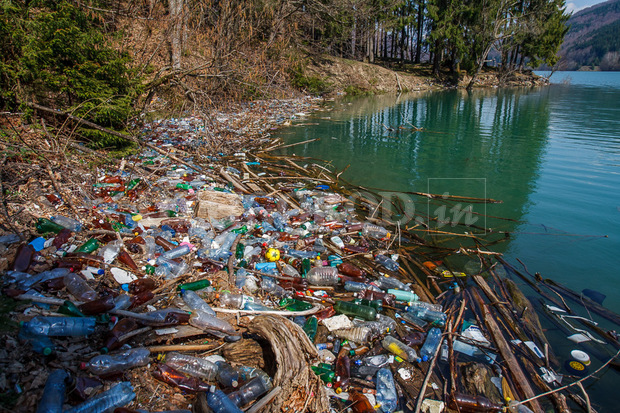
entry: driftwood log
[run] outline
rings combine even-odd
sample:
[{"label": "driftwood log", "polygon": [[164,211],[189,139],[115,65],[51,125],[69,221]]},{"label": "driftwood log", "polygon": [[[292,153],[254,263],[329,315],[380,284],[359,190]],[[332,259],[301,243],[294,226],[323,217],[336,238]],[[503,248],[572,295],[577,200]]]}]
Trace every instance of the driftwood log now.
[{"label": "driftwood log", "polygon": [[324,412],[329,411],[329,401],[323,384],[310,368],[310,362],[318,356],[316,348],[310,341],[304,331],[298,325],[283,317],[274,315],[263,315],[255,318],[248,326],[250,332],[267,341],[263,347],[265,362],[265,369],[273,378],[274,386],[280,386],[282,390],[262,412],[270,412],[291,411],[300,412]]}]

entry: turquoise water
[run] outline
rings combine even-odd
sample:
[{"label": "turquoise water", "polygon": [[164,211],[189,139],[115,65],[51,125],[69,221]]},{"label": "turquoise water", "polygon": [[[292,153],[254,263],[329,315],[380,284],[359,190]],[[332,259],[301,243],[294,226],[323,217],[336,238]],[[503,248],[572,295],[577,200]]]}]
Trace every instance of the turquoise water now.
[{"label": "turquoise water", "polygon": [[[403,96],[383,96],[335,102],[332,111],[319,112],[276,134],[287,144],[320,137],[320,141],[288,148],[284,152],[330,160],[338,170],[349,166],[342,177],[355,184],[395,191],[413,191],[490,198],[504,201],[500,204],[471,204],[476,227],[469,228],[483,240],[498,239],[497,231],[510,232],[509,240],[492,247],[518,268],[524,269],[515,259],[520,259],[531,273],[538,272],[578,292],[588,287],[606,294],[605,306],[620,313],[620,132],[620,72],[555,72],[551,78],[552,84],[542,88],[428,92]],[[612,411],[610,396],[618,379],[617,372],[611,371],[588,389],[603,411]],[[418,218],[435,229],[458,231],[450,223],[440,226],[424,217],[441,214],[440,203],[430,203],[420,197],[410,197]],[[565,339],[567,334],[550,328],[548,335],[557,354],[564,355],[576,346]],[[449,205],[462,213],[469,203],[452,201]],[[462,224],[467,213],[457,216]]]}]

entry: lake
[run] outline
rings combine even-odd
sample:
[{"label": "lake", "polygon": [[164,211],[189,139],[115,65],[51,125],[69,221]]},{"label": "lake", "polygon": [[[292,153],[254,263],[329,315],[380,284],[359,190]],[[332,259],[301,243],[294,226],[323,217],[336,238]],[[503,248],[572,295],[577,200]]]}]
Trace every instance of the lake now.
[{"label": "lake", "polygon": [[[316,138],[321,140],[285,149],[286,153],[329,160],[339,171],[349,166],[341,177],[355,184],[390,191],[422,192],[447,195],[448,209],[411,195],[417,219],[445,232],[458,231],[449,221],[472,219],[470,230],[482,239],[490,239],[506,232],[511,234],[508,240],[493,247],[518,269],[525,270],[522,261],[529,271],[560,282],[577,292],[590,288],[605,293],[604,306],[620,313],[620,142],[620,72],[555,72],[548,87],[476,90],[470,93],[460,90],[421,93],[397,96],[389,95],[336,101],[331,111],[318,112],[275,134],[288,144]],[[613,370],[589,390],[598,403],[608,403],[617,373]],[[564,334],[551,328],[548,332],[557,355],[574,347]],[[502,203],[472,203],[448,198],[454,195],[501,200]],[[446,222],[428,220],[443,214],[449,218]]]}]

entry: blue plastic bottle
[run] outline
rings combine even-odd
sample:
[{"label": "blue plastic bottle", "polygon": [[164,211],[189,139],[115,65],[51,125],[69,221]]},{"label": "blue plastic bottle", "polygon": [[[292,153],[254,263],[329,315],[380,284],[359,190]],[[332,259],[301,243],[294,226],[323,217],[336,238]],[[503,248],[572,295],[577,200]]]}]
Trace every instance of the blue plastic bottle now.
[{"label": "blue plastic bottle", "polygon": [[215,386],[211,386],[211,391],[206,394],[207,403],[208,405],[214,413],[242,413],[242,410],[239,409],[225,393],[218,389],[216,391]]},{"label": "blue plastic bottle", "polygon": [[376,382],[376,399],[383,413],[392,413],[396,409],[398,400],[392,373],[388,368],[382,368],[377,371]]},{"label": "blue plastic bottle", "polygon": [[24,323],[22,327],[29,332],[34,334],[48,336],[85,336],[94,332],[96,319],[92,317],[72,317],[42,316],[38,316]]},{"label": "blue plastic bottle", "polygon": [[47,379],[44,390],[37,409],[36,413],[62,413],[62,409],[65,398],[66,389],[70,376],[64,369],[58,369],[51,372]]},{"label": "blue plastic bottle", "polygon": [[112,412],[115,408],[125,406],[136,397],[130,382],[121,382],[110,389],[92,398],[77,406],[65,411],[64,413],[97,413]]},{"label": "blue plastic bottle", "polygon": [[22,326],[19,333],[18,338],[25,341],[29,343],[35,352],[46,356],[51,354],[55,350],[55,346],[51,340],[47,336],[35,334],[30,331]]},{"label": "blue plastic bottle", "polygon": [[422,361],[427,361],[431,359],[440,343],[442,334],[440,329],[436,327],[432,327],[427,334],[426,340],[420,350],[420,356],[422,357]]}]

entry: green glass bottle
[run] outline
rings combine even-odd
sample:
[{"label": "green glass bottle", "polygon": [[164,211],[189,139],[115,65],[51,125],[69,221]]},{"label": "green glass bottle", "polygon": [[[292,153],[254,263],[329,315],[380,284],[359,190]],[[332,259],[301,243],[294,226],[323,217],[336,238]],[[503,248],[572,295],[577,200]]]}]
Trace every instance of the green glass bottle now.
[{"label": "green glass bottle", "polygon": [[101,244],[98,240],[94,238],[91,238],[75,250],[75,252],[84,253],[90,254],[98,249],[101,245]]},{"label": "green glass bottle", "polygon": [[176,186],[176,188],[185,190],[189,190],[192,189],[191,185],[182,183],[177,183]]},{"label": "green glass bottle", "polygon": [[131,190],[137,187],[140,182],[141,182],[141,178],[137,178],[130,180],[126,187],[128,189],[126,190]]},{"label": "green glass bottle", "polygon": [[358,317],[369,321],[373,321],[377,319],[377,313],[375,309],[371,307],[357,304],[351,302],[343,301],[336,301],[333,307],[336,312],[341,314],[345,314],[349,316]]},{"label": "green glass bottle", "polygon": [[308,258],[304,258],[303,260],[302,258],[302,269],[301,273],[302,277],[306,277],[307,273],[310,271],[311,267],[311,263],[309,259]]},{"label": "green glass bottle", "polygon": [[315,337],[317,333],[318,323],[318,319],[314,316],[310,316],[312,317],[308,317],[303,327],[304,332],[307,334],[311,342],[314,342]]},{"label": "green glass bottle", "polygon": [[312,369],[319,378],[325,383],[333,383],[335,379],[335,372],[330,369],[322,368],[324,367],[315,366],[311,366]]},{"label": "green glass bottle", "polygon": [[177,290],[190,290],[195,291],[203,289],[208,287],[212,284],[209,280],[203,279],[204,280],[200,280],[193,282],[182,284],[177,286]]},{"label": "green glass bottle", "polygon": [[238,243],[236,249],[235,253],[235,257],[238,259],[242,259],[244,255],[245,247],[242,243]]},{"label": "green glass bottle", "polygon": [[145,270],[146,274],[151,275],[153,275],[155,272],[155,268],[157,267],[148,264],[145,266]]},{"label": "green glass bottle", "polygon": [[36,228],[39,233],[53,233],[57,234],[64,229],[64,227],[46,218],[39,218],[36,224]]},{"label": "green glass bottle", "polygon": [[246,234],[248,231],[248,229],[246,225],[243,225],[242,227],[235,229],[234,228],[231,232],[238,234]]},{"label": "green glass bottle", "polygon": [[77,307],[77,306],[70,301],[66,300],[58,309],[59,313],[74,317],[85,317],[85,316]]}]

